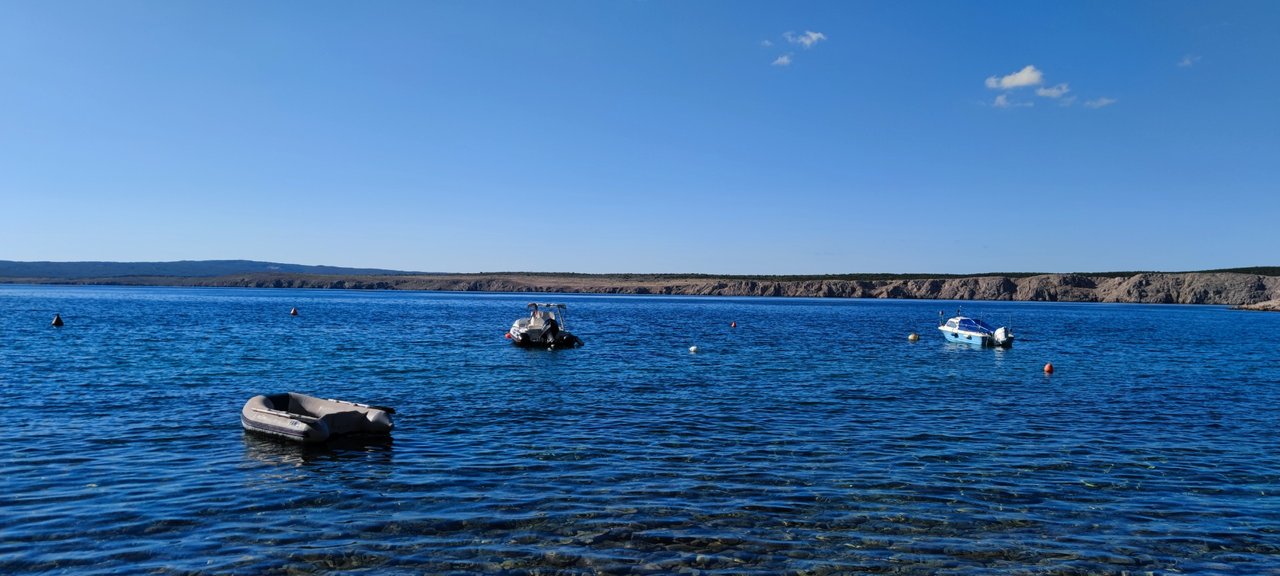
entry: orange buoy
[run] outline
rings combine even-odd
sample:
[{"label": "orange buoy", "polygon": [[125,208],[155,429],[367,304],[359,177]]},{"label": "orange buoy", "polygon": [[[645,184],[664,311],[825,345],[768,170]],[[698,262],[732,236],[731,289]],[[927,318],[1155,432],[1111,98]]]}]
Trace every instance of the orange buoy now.
[{"label": "orange buoy", "polygon": [[732,327],[730,328],[736,328],[737,324],[736,325],[736,321],[732,321],[730,326]]},{"label": "orange buoy", "polygon": [[510,332],[508,332],[504,334],[504,338],[507,339],[511,339],[512,337]]},{"label": "orange buoy", "polygon": [[1047,374],[1051,374],[1054,372],[1054,368],[1052,363],[1046,363],[1046,364],[1043,369],[1044,373]]},{"label": "orange buoy", "polygon": [[56,313],[54,318],[51,323],[52,326],[57,327],[63,327],[64,323],[59,314]]},{"label": "orange buoy", "polygon": [[298,311],[296,307],[292,308],[291,307],[290,315],[293,316],[298,316]]}]

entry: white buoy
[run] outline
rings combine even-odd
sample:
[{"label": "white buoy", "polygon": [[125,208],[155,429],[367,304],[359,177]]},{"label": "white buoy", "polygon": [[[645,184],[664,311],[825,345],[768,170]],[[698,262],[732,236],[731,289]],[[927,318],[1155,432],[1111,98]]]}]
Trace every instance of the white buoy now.
[{"label": "white buoy", "polygon": [[689,352],[692,353],[697,353],[699,349],[698,346],[694,345],[689,348]]}]

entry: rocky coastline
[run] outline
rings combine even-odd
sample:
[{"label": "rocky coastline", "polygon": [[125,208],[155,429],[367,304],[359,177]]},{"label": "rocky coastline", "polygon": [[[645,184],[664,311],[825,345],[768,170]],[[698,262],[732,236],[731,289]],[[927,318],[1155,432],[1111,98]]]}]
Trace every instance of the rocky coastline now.
[{"label": "rocky coastline", "polygon": [[1235,306],[1232,308],[1242,310],[1261,311],[1280,312],[1280,299],[1250,304],[1244,304]]},{"label": "rocky coastline", "polygon": [[865,298],[1196,304],[1245,306],[1280,300],[1280,277],[1226,272],[1194,272],[1190,273],[1137,273],[1130,275],[1099,276],[1075,274],[925,278],[850,279],[831,277],[761,277],[757,278],[634,274],[618,275],[524,273],[468,274],[338,275],[260,273],[212,277],[163,277],[147,276],[73,279],[7,278],[2,281],[13,283],[344,289],[406,290],[480,292],[792,297]]}]

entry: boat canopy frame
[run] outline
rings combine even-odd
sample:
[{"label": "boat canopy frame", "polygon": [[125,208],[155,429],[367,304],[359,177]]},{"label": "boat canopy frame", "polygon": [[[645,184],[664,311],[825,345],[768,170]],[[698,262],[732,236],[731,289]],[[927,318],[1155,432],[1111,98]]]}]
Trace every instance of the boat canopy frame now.
[{"label": "boat canopy frame", "polygon": [[543,303],[531,302],[526,306],[530,311],[531,318],[542,312],[548,313],[550,318],[556,320],[561,330],[567,330],[566,305],[562,303]]},{"label": "boat canopy frame", "polygon": [[985,322],[976,318],[968,317],[964,316],[961,308],[957,306],[956,315],[949,319],[945,319],[945,312],[940,310],[939,313],[939,326],[951,326],[951,322],[955,321],[954,329],[977,333],[984,333],[988,335],[993,335],[996,329]]},{"label": "boat canopy frame", "polygon": [[995,328],[978,319],[966,317],[960,317],[957,323],[957,329],[970,332],[992,334],[995,332]]}]

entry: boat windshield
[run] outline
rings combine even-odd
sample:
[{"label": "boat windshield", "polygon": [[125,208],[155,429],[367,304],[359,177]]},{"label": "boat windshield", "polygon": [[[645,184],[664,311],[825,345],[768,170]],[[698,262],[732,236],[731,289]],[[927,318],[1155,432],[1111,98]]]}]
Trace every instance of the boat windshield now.
[{"label": "boat windshield", "polygon": [[994,333],[994,328],[980,320],[969,318],[961,318],[957,327],[961,330],[976,332],[990,333]]},{"label": "boat windshield", "polygon": [[535,320],[540,318],[544,321],[549,320],[555,320],[560,323],[563,323],[560,313],[564,307],[562,305],[550,304],[539,304],[531,303],[528,307],[531,311],[530,318]]}]

